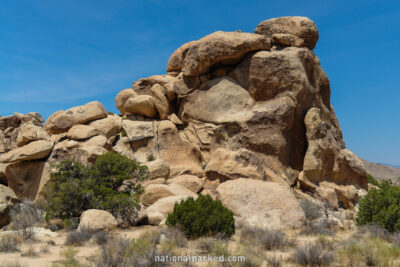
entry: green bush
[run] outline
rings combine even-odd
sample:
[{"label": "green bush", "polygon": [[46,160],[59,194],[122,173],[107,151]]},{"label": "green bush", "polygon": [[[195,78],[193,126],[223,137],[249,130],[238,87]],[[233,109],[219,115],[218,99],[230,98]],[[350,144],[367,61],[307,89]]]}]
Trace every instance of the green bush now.
[{"label": "green bush", "polygon": [[372,184],[372,185],[380,187],[379,186],[379,181],[376,180],[371,174],[367,173],[366,176],[367,174],[367,179],[368,183]]},{"label": "green bush", "polygon": [[118,154],[113,152],[108,152],[98,158],[94,164],[86,166],[78,162],[69,159],[62,161],[53,167],[51,174],[51,179],[44,189],[44,194],[47,202],[46,213],[46,219],[58,218],[62,219],[66,222],[74,222],[78,221],[82,212],[88,209],[99,209],[111,212],[115,217],[122,218],[128,218],[131,211],[132,213],[138,202],[138,197],[143,191],[140,185],[134,187],[131,192],[118,192],[118,188],[122,185],[123,181],[135,178],[138,181],[145,179],[148,175],[147,167],[141,166],[136,162]]},{"label": "green bush", "polygon": [[166,222],[167,226],[175,226],[181,229],[188,238],[197,238],[203,236],[211,236],[221,234],[225,237],[231,237],[235,232],[235,224],[232,211],[223,206],[219,200],[215,201],[208,195],[201,195],[196,199],[190,198],[175,204],[173,212],[168,215]]},{"label": "green bush", "polygon": [[394,184],[389,180],[384,180],[379,184],[379,188],[373,188],[369,190],[368,194],[361,198],[359,202],[359,211],[356,218],[356,223],[359,225],[376,224],[382,227],[390,232],[400,231],[400,187]]}]

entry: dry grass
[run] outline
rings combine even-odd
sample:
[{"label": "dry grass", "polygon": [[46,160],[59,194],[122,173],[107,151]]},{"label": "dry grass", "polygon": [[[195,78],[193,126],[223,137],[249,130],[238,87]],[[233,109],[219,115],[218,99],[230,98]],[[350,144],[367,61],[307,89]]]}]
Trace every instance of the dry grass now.
[{"label": "dry grass", "polygon": [[0,252],[13,252],[18,251],[19,238],[12,234],[8,234],[0,237]]},{"label": "dry grass", "polygon": [[299,246],[295,248],[292,254],[292,258],[293,262],[302,266],[329,266],[332,262],[334,258],[333,253],[322,250],[324,249],[320,245],[316,244],[307,243],[307,244]]},{"label": "dry grass", "polygon": [[293,246],[294,242],[293,241],[289,241],[283,232],[279,230],[271,230],[262,228],[246,226],[242,228],[240,235],[240,242],[254,245],[256,244],[262,247],[267,250],[281,249],[286,247]]}]

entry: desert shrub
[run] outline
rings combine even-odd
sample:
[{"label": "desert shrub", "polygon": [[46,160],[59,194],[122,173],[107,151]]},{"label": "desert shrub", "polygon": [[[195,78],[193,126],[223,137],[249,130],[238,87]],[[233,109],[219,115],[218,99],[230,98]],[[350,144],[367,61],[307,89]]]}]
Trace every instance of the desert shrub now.
[{"label": "desert shrub", "polygon": [[2,262],[0,266],[5,267],[24,267],[27,265],[22,265],[21,263],[17,262]]},{"label": "desert shrub", "polygon": [[28,240],[34,238],[35,233],[34,228],[35,224],[44,220],[44,210],[38,208],[31,202],[27,201],[23,201],[23,202],[15,204],[10,211],[11,223],[9,227],[17,231],[18,235],[22,237],[23,239]]},{"label": "desert shrub", "polygon": [[152,266],[165,266],[165,263],[157,263],[155,259],[157,243],[155,243],[156,239],[150,237],[150,236],[146,236],[131,240],[125,238],[115,239],[112,240],[102,247],[99,256],[94,260],[96,265],[97,266],[112,267],[116,266],[120,267],[143,266],[143,267]]},{"label": "desert shrub", "polygon": [[240,234],[240,241],[249,244],[257,244],[263,247],[264,249],[269,250],[283,248],[287,246],[291,243],[286,237],[284,233],[279,230],[272,230],[264,228],[244,226]]},{"label": "desert shrub", "polygon": [[153,154],[149,154],[146,159],[147,159],[148,162],[154,161],[156,159],[154,155]]},{"label": "desert shrub", "polygon": [[31,244],[21,255],[23,257],[33,257],[38,256],[38,253],[37,252]]},{"label": "desert shrub", "polygon": [[333,260],[333,254],[329,252],[324,251],[321,247],[321,246],[309,243],[306,244],[301,246],[296,247],[292,255],[292,258],[294,262],[300,265],[305,266],[330,266],[330,264]]},{"label": "desert shrub", "polygon": [[300,232],[301,235],[333,235],[333,231],[332,230],[334,226],[329,220],[325,219],[314,222],[310,221],[307,221],[305,226]]},{"label": "desert shrub", "polygon": [[[68,247],[60,251],[60,255],[61,259],[58,261],[61,265],[61,266],[70,267],[79,267],[83,266],[83,265],[79,263],[79,261],[75,258],[79,251],[76,248],[72,247]],[[57,264],[52,267],[55,267],[60,265]]]},{"label": "desert shrub", "polygon": [[92,238],[93,238],[94,242],[99,245],[103,245],[107,243],[110,239],[110,237],[109,233],[102,231],[98,231],[100,232],[95,233]]},{"label": "desert shrub", "polygon": [[281,267],[282,265],[282,256],[280,257],[275,256],[277,255],[272,255],[274,256],[267,257],[266,260],[267,261],[269,266],[274,267]]},{"label": "desert shrub", "polygon": [[0,238],[0,252],[11,252],[18,251],[18,239],[15,235],[9,234],[5,235],[2,235]]},{"label": "desert shrub", "polygon": [[372,224],[368,224],[363,226],[358,229],[358,233],[362,235],[365,234],[369,234],[369,236],[373,238],[377,238],[388,241],[389,243],[392,239],[392,236],[390,232],[378,225]]},{"label": "desert shrub", "polygon": [[47,200],[46,219],[59,218],[75,227],[83,211],[90,209],[99,209],[111,212],[116,218],[120,218],[128,220],[136,210],[135,208],[138,202],[138,197],[143,191],[140,185],[137,185],[132,192],[118,192],[118,187],[126,180],[134,178],[139,181],[146,179],[148,172],[147,167],[139,165],[139,163],[113,152],[108,152],[98,158],[94,164],[86,166],[70,159],[65,160],[55,165],[51,174],[51,180],[46,186],[44,192]]},{"label": "desert shrub", "polygon": [[90,240],[92,238],[91,237],[96,233],[88,229],[83,228],[78,231],[74,230],[70,232],[69,231],[66,238],[65,245],[71,246],[69,245],[78,245],[78,246],[82,245],[86,242]]},{"label": "desert shrub", "polygon": [[380,187],[379,186],[379,181],[378,181],[370,174],[368,173],[366,174],[368,183],[372,184],[372,185]]},{"label": "desert shrub", "polygon": [[201,195],[196,199],[190,198],[175,204],[173,212],[168,215],[166,222],[167,226],[175,226],[181,229],[188,238],[197,238],[203,236],[221,234],[227,237],[232,236],[235,232],[235,224],[232,211],[223,206],[219,200],[214,200],[208,195]]},{"label": "desert shrub", "polygon": [[163,235],[166,239],[167,241],[172,243],[176,245],[178,247],[185,247],[187,244],[187,240],[185,235],[179,228],[173,227],[169,227],[162,230],[161,231],[161,235]]},{"label": "desert shrub", "polygon": [[304,200],[300,202],[300,205],[304,212],[307,220],[314,220],[320,217],[321,217],[321,207],[317,204],[314,202],[310,200]]},{"label": "desert shrub", "polygon": [[359,201],[359,211],[356,217],[356,222],[358,225],[375,224],[379,225],[390,232],[400,231],[400,186],[395,185],[389,180],[385,180],[380,183],[380,188],[373,188],[363,197]]},{"label": "desert shrub", "polygon": [[212,253],[213,250],[214,252],[214,248],[217,241],[215,238],[209,237],[203,237],[198,239],[196,244],[198,249],[204,251],[209,254]]},{"label": "desert shrub", "polygon": [[396,263],[399,258],[400,254],[400,247],[378,238],[366,237],[359,239],[351,239],[345,240],[338,245],[337,252],[337,259],[341,267],[342,266],[396,266],[395,262]]}]

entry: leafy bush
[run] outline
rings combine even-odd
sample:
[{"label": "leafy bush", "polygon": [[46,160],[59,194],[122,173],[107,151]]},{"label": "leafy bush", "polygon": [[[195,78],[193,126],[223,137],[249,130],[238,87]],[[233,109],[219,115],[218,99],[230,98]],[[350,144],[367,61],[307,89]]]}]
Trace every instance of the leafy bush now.
[{"label": "leafy bush", "polygon": [[175,204],[173,212],[168,215],[166,222],[167,226],[175,226],[181,229],[188,238],[197,238],[203,236],[210,236],[218,234],[222,234],[227,237],[232,236],[235,232],[235,224],[232,211],[223,206],[219,200],[214,200],[208,195],[201,195],[196,199],[190,198]]},{"label": "leafy bush", "polygon": [[368,183],[373,184],[371,185],[378,186],[379,188],[379,183],[371,174],[367,173],[366,176],[367,174],[367,179]]},{"label": "leafy bush", "polygon": [[139,163],[113,152],[108,152],[97,159],[95,164],[86,166],[78,162],[69,159],[62,161],[54,167],[51,173],[51,180],[46,186],[44,192],[47,203],[46,213],[47,219],[58,218],[63,220],[67,223],[75,227],[83,211],[90,209],[99,209],[111,212],[116,218],[129,219],[136,210],[135,208],[138,202],[138,197],[144,191],[139,184],[130,192],[119,192],[118,189],[125,180],[134,179],[140,181],[146,178],[148,174],[147,167],[139,165]]},{"label": "leafy bush", "polygon": [[368,191],[367,195],[361,198],[359,202],[359,211],[356,217],[356,223],[359,225],[372,224],[376,224],[384,228],[390,232],[400,231],[400,186],[395,185],[389,180],[385,180],[380,183],[380,188],[373,188]]},{"label": "leafy bush", "polygon": [[310,200],[304,200],[300,202],[300,205],[304,212],[307,219],[309,220],[313,220],[318,218],[321,217],[321,207],[317,204],[314,202]]}]

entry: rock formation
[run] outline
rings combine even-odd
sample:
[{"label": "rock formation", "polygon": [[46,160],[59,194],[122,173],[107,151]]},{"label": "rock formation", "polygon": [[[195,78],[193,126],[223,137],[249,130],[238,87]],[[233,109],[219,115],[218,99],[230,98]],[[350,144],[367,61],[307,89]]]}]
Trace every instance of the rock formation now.
[{"label": "rock formation", "polygon": [[[134,82],[132,88],[123,90],[115,97],[115,103],[122,115],[110,115],[98,101],[52,114],[42,127],[42,118],[37,113],[21,114],[0,118],[0,176],[2,183],[10,186],[20,198],[25,197],[35,199],[48,178],[47,164],[71,157],[83,162],[93,162],[99,155],[111,150],[148,164],[151,176],[142,199],[147,209],[143,214],[151,224],[160,224],[172,210],[175,202],[198,193],[209,194],[231,208],[239,220],[250,221],[256,218],[260,224],[296,227],[303,223],[304,215],[296,199],[307,195],[329,204],[332,209],[353,208],[361,191],[367,189],[366,173],[363,164],[358,157],[346,149],[339,124],[330,100],[330,83],[317,57],[312,50],[318,41],[318,30],[310,19],[302,17],[282,17],[261,22],[253,33],[231,32],[215,32],[201,39],[184,44],[172,54],[167,65],[167,74],[148,77]],[[158,160],[148,162],[153,156]]]}]

